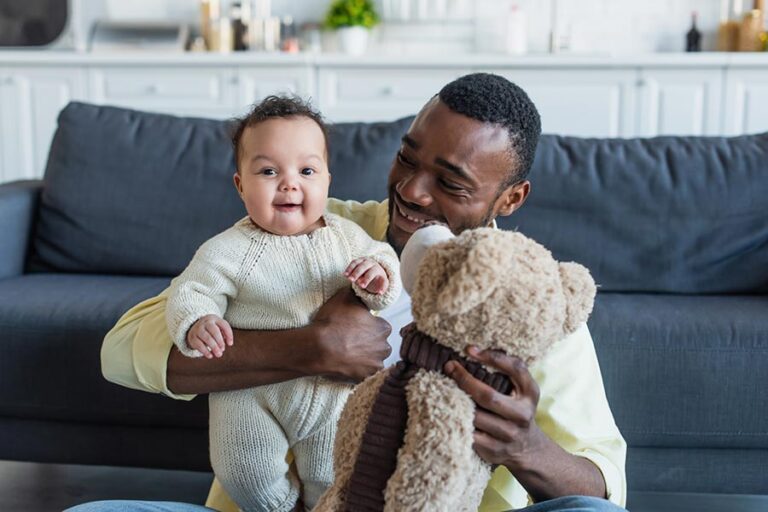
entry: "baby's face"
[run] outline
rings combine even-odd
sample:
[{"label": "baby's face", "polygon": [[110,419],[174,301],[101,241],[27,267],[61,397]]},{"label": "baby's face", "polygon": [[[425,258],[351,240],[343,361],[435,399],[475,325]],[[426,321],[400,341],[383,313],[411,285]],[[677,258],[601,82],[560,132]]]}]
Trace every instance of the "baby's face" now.
[{"label": "baby's face", "polygon": [[327,162],[325,139],[321,128],[311,119],[304,117],[270,119],[244,130],[240,143],[241,151],[239,165],[240,172],[234,175],[235,184],[251,219],[262,229],[278,235],[296,235],[308,233],[321,226],[321,217],[325,208],[330,180]]}]

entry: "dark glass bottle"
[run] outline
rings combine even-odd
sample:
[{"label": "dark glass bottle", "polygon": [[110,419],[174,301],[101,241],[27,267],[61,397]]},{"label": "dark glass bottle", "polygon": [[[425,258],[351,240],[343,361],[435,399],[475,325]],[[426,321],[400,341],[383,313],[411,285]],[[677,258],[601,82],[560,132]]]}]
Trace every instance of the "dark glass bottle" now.
[{"label": "dark glass bottle", "polygon": [[686,35],[686,52],[701,52],[702,33],[697,29],[697,12],[692,12],[692,24],[690,29]]},{"label": "dark glass bottle", "polygon": [[250,20],[244,20],[243,15],[244,13],[241,2],[233,2],[230,6],[230,16],[231,20],[234,43],[233,49],[236,51],[243,51],[248,49],[247,46],[246,35],[247,27],[246,23]]}]

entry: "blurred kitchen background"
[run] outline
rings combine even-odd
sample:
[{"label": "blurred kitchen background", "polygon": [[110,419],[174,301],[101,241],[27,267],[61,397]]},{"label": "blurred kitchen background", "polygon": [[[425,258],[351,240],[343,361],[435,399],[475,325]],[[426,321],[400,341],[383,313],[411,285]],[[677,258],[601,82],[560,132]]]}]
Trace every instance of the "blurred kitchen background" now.
[{"label": "blurred kitchen background", "polygon": [[[412,44],[411,49],[427,48],[436,40],[451,42],[453,47],[468,51],[505,51],[504,41],[494,41],[492,36],[510,26],[502,27],[515,6],[525,19],[522,28],[526,33],[526,49],[533,54],[552,51],[552,34],[565,51],[598,54],[613,54],[647,52],[679,52],[685,49],[685,35],[691,27],[691,13],[698,13],[698,29],[703,33],[702,50],[716,50],[718,26],[729,18],[739,20],[760,2],[749,0],[647,0],[640,2],[616,0],[373,0],[373,5],[382,22],[374,31],[371,48],[380,51],[401,50],[404,37]],[[205,4],[218,17],[232,19],[239,16],[274,17],[294,23],[297,32],[303,24],[309,31],[323,22],[331,2],[327,0],[251,0],[247,1],[147,0],[2,0],[0,6],[0,44],[9,47],[19,31],[11,28],[16,20],[25,16],[31,19],[57,18],[69,11],[71,29],[55,47],[87,49],[94,24],[101,21],[185,23],[195,32],[200,33],[201,10]]]},{"label": "blurred kitchen background", "polygon": [[579,136],[630,137],[671,134],[730,135],[768,130],[768,53],[763,0],[355,0],[0,0],[0,182],[42,176],[59,109],[73,100],[193,116],[227,118],[243,114],[249,105],[271,93],[292,92],[311,99],[331,122],[388,120],[413,114],[448,81],[467,72],[488,71],[505,75],[527,90],[541,111],[545,132]]}]

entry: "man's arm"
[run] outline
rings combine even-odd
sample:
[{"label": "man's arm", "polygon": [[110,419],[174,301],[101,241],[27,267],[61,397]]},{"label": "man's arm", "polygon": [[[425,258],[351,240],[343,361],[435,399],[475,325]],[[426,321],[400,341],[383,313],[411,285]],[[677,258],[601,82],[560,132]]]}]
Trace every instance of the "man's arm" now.
[{"label": "man's arm", "polygon": [[392,348],[385,341],[392,328],[387,322],[370,314],[349,288],[345,288],[323,305],[308,327],[281,331],[235,331],[235,345],[226,349],[223,357],[212,360],[202,360],[185,357],[173,345],[165,324],[165,294],[139,304],[127,312],[105,338],[102,348],[102,371],[108,380],[131,388],[162,393],[175,398],[190,399],[196,394],[244,388],[279,382],[305,375],[321,375],[344,380],[359,381],[381,369]]},{"label": "man's arm", "polygon": [[169,355],[167,376],[169,388],[175,393],[204,393],[245,388],[274,383],[309,375],[318,375],[357,382],[383,368],[383,361],[392,351],[386,340],[392,328],[385,320],[373,316],[349,288],[345,288],[323,305],[308,327],[279,331],[234,331],[235,345],[228,348],[220,359],[206,360],[187,358],[174,349]]},{"label": "man's arm", "polygon": [[471,356],[482,363],[497,368],[511,378],[514,388],[510,395],[503,395],[473,378],[460,365],[446,364],[446,371],[479,405],[475,420],[475,449],[485,461],[505,466],[536,502],[567,495],[583,495],[603,497],[623,506],[626,492],[624,472],[625,443],[614,423],[604,392],[593,345],[585,325],[580,330],[559,343],[536,369],[535,373],[542,384],[541,393],[536,380],[520,360],[494,351],[470,351]]}]

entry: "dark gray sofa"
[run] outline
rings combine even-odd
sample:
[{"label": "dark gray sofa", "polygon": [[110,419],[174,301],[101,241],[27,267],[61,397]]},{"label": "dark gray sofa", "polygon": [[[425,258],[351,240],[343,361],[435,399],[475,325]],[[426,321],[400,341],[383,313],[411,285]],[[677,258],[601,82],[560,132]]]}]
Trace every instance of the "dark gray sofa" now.
[{"label": "dark gray sofa", "polygon": [[[629,446],[627,466],[630,491],[768,495],[768,134],[731,138],[581,139],[543,135],[531,176],[533,192],[522,210],[499,223],[504,229],[518,229],[550,247],[558,258],[576,260],[588,266],[601,287],[590,323],[612,409]],[[245,214],[231,183],[233,164],[226,123],[72,103],[61,113],[44,180],[0,185],[0,399],[0,459],[208,470],[206,401],[201,397],[187,404],[106,383],[100,373],[99,352],[103,336],[128,307],[159,292],[186,264],[199,244]],[[384,198],[388,168],[410,119],[389,123],[336,125],[331,128],[331,196],[362,200]]]}]

